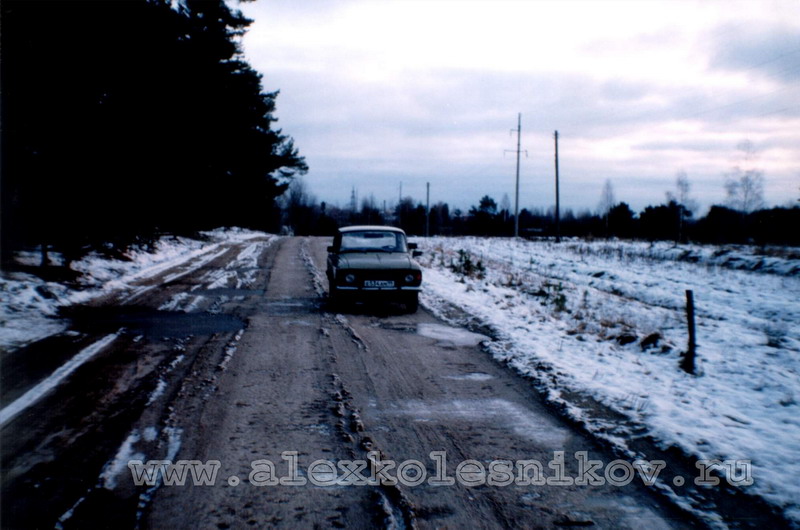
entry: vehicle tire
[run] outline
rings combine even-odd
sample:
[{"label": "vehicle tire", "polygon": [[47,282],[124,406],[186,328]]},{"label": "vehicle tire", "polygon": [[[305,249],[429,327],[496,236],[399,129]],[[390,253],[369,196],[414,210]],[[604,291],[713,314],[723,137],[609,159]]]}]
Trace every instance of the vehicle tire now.
[{"label": "vehicle tire", "polygon": [[341,296],[337,294],[335,288],[330,287],[328,293],[327,306],[330,311],[335,312],[339,310],[341,306]]},{"label": "vehicle tire", "polygon": [[419,305],[419,293],[415,292],[414,291],[413,295],[409,296],[406,301],[406,306],[408,313],[416,313],[418,309]]}]

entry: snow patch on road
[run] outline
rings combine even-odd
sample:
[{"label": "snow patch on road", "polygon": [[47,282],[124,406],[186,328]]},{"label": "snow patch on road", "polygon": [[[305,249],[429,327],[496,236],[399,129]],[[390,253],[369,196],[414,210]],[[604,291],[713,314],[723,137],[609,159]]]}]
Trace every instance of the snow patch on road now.
[{"label": "snow patch on road", "polygon": [[118,476],[124,472],[128,471],[128,462],[132,460],[144,460],[144,454],[134,451],[134,445],[142,438],[138,430],[134,429],[122,444],[113,459],[107,463],[100,475],[99,480],[100,487],[110,490],[116,489]]},{"label": "snow patch on road", "polygon": [[236,351],[238,346],[238,342],[241,338],[244,332],[244,328],[236,334],[231,342],[229,342],[225,349],[224,357],[218,367],[219,371],[225,371],[233,356]]},{"label": "snow patch on road", "polygon": [[416,400],[411,400],[394,407],[387,407],[383,412],[411,417],[412,421],[425,423],[448,422],[455,418],[466,421],[473,425],[483,423],[494,426],[502,425],[510,432],[535,443],[544,449],[555,450],[561,449],[571,435],[569,431],[556,424],[550,417],[522,407],[512,402],[501,399],[470,399],[436,403],[429,403]]},{"label": "snow patch on road", "polygon": [[167,386],[167,382],[163,378],[159,378],[156,387],[151,393],[145,406],[151,406],[165,391]]},{"label": "snow patch on road", "polygon": [[472,372],[467,374],[461,375],[452,375],[444,376],[444,378],[454,380],[460,380],[469,381],[482,382],[494,379],[495,377],[489,374],[484,373],[480,372]]},{"label": "snow patch on road", "polygon": [[[171,283],[178,279],[196,271],[204,266],[208,263],[228,252],[227,247],[217,252],[211,253],[211,250],[205,252],[203,256],[195,260],[190,262],[189,266],[178,272],[165,276],[162,283]],[[221,246],[218,243],[216,247]]]},{"label": "snow patch on road", "polygon": [[421,323],[417,325],[417,332],[419,335],[434,339],[440,342],[450,344],[457,346],[477,346],[482,342],[490,340],[490,338],[481,334],[471,332],[459,327],[455,327],[432,323]]},{"label": "snow patch on road", "polygon": [[175,311],[182,306],[185,301],[190,297],[190,294],[186,292],[177,293],[164,303],[158,308],[161,311]]},{"label": "snow patch on road", "polygon": [[300,255],[303,262],[312,278],[312,280],[316,293],[321,297],[326,294],[325,284],[325,280],[323,280],[323,274],[314,263],[313,259],[310,254],[308,246],[308,239],[304,239],[301,244],[300,249]]},{"label": "snow patch on road", "polygon": [[67,362],[54,371],[51,375],[36,385],[0,411],[0,427],[21,412],[35,403],[48,393],[82,365],[89,361],[96,355],[111,344],[120,335],[121,331],[104,337],[82,350]]},{"label": "snow patch on road", "polygon": [[227,267],[232,269],[235,268],[243,272],[243,276],[237,271],[235,275],[236,283],[235,287],[239,289],[252,286],[254,282],[258,268],[258,261],[263,253],[275,240],[274,238],[266,242],[256,242],[249,245],[238,254],[237,258]]}]

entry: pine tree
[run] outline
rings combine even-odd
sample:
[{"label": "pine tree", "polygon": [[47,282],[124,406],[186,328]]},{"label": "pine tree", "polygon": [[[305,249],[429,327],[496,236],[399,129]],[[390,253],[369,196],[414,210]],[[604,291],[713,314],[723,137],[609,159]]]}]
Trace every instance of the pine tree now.
[{"label": "pine tree", "polygon": [[277,92],[263,93],[260,76],[243,58],[238,41],[251,21],[221,1],[188,0],[174,5],[167,0],[130,0],[125,2],[4,0],[2,7],[3,90],[2,245],[4,261],[15,247],[47,243],[74,255],[88,244],[105,248],[108,241],[118,247],[158,231],[191,231],[223,225],[242,225],[266,229],[275,216],[271,209],[294,175],[308,169],[290,139],[273,126]]}]

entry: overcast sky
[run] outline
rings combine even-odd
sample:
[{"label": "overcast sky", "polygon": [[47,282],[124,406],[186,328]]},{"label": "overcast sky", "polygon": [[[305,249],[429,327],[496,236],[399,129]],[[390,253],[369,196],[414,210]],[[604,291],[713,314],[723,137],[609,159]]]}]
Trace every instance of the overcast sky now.
[{"label": "overcast sky", "polygon": [[[646,205],[664,203],[666,191],[674,191],[676,173],[685,170],[692,185],[691,195],[703,209],[725,200],[724,177],[736,166],[764,171],[766,202],[782,206],[800,198],[800,1],[796,0],[638,0],[515,0],[511,1],[413,0],[261,0],[241,7],[255,21],[243,42],[247,60],[264,75],[264,89],[281,91],[277,101],[278,126],[294,139],[311,170],[303,179],[317,199],[347,206],[353,186],[361,199],[369,196],[393,206],[400,194],[425,202],[425,182],[431,182],[431,203],[442,201],[465,210],[487,194],[499,201],[507,193],[513,205],[517,114],[522,113],[522,149],[520,207],[546,208],[555,203],[553,131],[559,131],[562,208],[597,209],[605,179],[611,179],[617,201],[627,201],[637,212]],[[756,153],[747,157],[736,146],[749,139]]]}]

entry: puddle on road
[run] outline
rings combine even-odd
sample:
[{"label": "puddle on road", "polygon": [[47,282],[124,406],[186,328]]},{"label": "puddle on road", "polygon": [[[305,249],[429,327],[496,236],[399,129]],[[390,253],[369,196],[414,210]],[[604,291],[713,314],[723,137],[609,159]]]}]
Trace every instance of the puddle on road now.
[{"label": "puddle on road", "polygon": [[320,300],[316,297],[311,298],[295,298],[273,299],[268,300],[266,304],[266,314],[276,316],[287,316],[306,315],[310,313],[318,312],[320,307]]},{"label": "puddle on road", "polygon": [[306,426],[306,430],[310,432],[310,433],[319,434],[326,436],[331,436],[332,432],[330,426],[326,424],[315,424]]},{"label": "puddle on road", "polygon": [[444,376],[445,379],[457,380],[478,381],[478,382],[491,380],[496,378],[494,376],[481,372],[472,372],[467,374],[461,375],[456,375]]},{"label": "puddle on road", "polygon": [[66,315],[72,320],[74,328],[90,333],[101,333],[119,330],[121,328],[134,335],[143,335],[150,338],[171,337],[184,337],[190,335],[211,335],[215,333],[237,331],[245,327],[245,322],[235,316],[218,313],[190,313],[153,310],[148,308],[126,307],[122,308],[85,308],[69,311]]},{"label": "puddle on road", "polygon": [[395,331],[404,332],[416,333],[417,329],[417,325],[413,323],[409,322],[385,320],[380,318],[375,318],[370,324],[371,327]]},{"label": "puddle on road", "polygon": [[496,398],[494,399],[476,399],[458,400],[442,403],[428,403],[420,401],[407,401],[404,406],[386,408],[382,413],[410,417],[417,422],[431,422],[445,424],[462,421],[468,421],[472,427],[483,427],[486,431],[499,430],[506,432],[511,432],[523,438],[534,441],[544,448],[558,449],[563,448],[568,439],[572,436],[568,430],[558,425],[551,419],[510,401]]},{"label": "puddle on road", "polygon": [[457,346],[476,346],[485,341],[491,340],[489,336],[471,332],[465,329],[430,323],[421,323],[417,325],[417,334],[443,342]]},{"label": "puddle on road", "polygon": [[199,289],[192,292],[192,294],[197,294],[210,297],[225,296],[231,298],[253,296],[263,296],[265,293],[265,289],[232,288],[213,288],[211,289]]},{"label": "puddle on road", "polygon": [[610,512],[615,511],[623,512],[620,520],[621,526],[626,526],[630,528],[641,528],[646,527],[650,530],[668,530],[673,527],[654,511],[643,505],[635,499],[629,496],[624,496],[619,498],[606,496],[599,496],[595,497],[590,497],[585,500],[586,507],[600,507]]},{"label": "puddle on road", "polygon": [[292,319],[294,320],[289,320],[281,323],[281,326],[286,327],[296,326],[307,327],[312,327],[316,325],[312,322],[301,319]]}]

